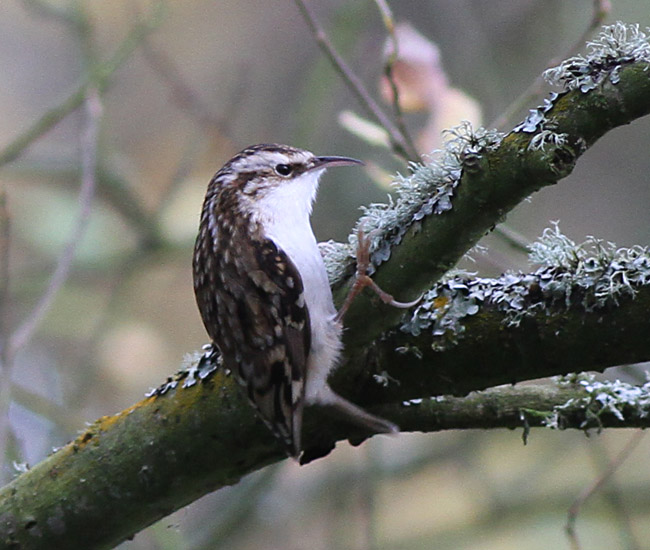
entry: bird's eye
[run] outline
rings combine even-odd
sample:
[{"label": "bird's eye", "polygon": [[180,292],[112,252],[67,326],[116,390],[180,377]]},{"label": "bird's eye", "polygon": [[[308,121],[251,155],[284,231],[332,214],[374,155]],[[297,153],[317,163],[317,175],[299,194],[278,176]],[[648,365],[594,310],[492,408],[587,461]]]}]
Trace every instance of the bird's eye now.
[{"label": "bird's eye", "polygon": [[291,165],[285,164],[278,164],[275,166],[275,170],[277,174],[284,177],[288,176],[292,173],[293,169]]}]

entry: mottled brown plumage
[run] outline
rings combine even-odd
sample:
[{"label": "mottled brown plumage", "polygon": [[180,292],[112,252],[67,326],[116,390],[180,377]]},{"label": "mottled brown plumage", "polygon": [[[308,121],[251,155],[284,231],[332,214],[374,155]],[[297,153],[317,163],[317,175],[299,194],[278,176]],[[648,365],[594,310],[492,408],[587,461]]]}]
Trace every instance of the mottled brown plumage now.
[{"label": "mottled brown plumage", "polygon": [[306,151],[283,145],[263,144],[245,149],[228,162],[210,181],[203,207],[193,260],[194,287],[198,306],[207,332],[222,354],[226,366],[234,372],[264,421],[283,442],[289,454],[295,457],[300,453],[302,412],[304,404],[317,403],[335,407],[355,421],[375,431],[397,431],[393,424],[373,416],[334,393],[327,384],[327,376],[336,365],[341,348],[341,326],[337,318],[323,262],[308,220],[320,176],[328,166],[354,164],[360,161],[339,157],[317,157]]},{"label": "mottled brown plumage", "polygon": [[249,148],[230,161],[210,182],[203,209],[193,262],[194,284],[197,303],[208,334],[222,353],[225,365],[232,369],[246,389],[248,397],[271,428],[293,452],[293,434],[300,431],[300,414],[294,414],[302,404],[307,354],[310,344],[308,313],[302,295],[302,281],[293,263],[275,243],[263,235],[261,225],[242,203],[242,197],[253,197],[260,191],[249,183],[256,174],[251,172],[232,172],[233,165],[251,154],[255,149]]}]

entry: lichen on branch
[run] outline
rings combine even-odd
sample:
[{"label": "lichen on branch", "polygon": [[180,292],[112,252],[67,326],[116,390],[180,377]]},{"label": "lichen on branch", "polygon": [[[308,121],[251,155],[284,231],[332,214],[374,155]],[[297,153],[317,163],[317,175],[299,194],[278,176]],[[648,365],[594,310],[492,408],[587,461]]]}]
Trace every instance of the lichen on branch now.
[{"label": "lichen on branch", "polygon": [[465,330],[464,319],[477,314],[484,304],[503,312],[503,323],[507,326],[519,326],[524,318],[536,315],[540,312],[555,313],[558,303],[568,309],[577,308],[590,312],[617,305],[622,297],[634,297],[639,287],[650,283],[650,252],[647,247],[617,248],[615,244],[591,237],[579,245],[561,233],[557,223],[544,231],[541,238],[531,246],[530,261],[540,266],[532,273],[508,272],[496,279],[476,277],[470,274],[454,275],[445,278],[424,294],[422,302],[400,326],[403,331],[416,336],[426,330],[434,336],[434,345],[442,349],[451,343],[456,344]]},{"label": "lichen on branch", "polygon": [[561,87],[568,91],[577,89],[584,94],[594,89],[608,79],[614,85],[620,81],[620,69],[626,65],[639,62],[650,63],[650,44],[648,36],[650,29],[643,32],[638,24],[627,24],[620,22],[604,27],[596,39],[587,43],[587,53],[583,55],[578,55],[565,60],[557,66],[549,69],[544,74],[546,80],[552,85]]}]

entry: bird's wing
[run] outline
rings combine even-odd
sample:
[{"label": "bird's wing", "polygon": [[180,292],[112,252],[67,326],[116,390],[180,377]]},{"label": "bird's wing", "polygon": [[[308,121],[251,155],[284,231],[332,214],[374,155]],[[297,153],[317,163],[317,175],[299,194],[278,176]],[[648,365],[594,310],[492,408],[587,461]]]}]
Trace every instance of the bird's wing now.
[{"label": "bird's wing", "polygon": [[[224,356],[224,363],[236,373],[241,384],[245,386],[249,399],[267,425],[284,444],[291,455],[297,457],[301,448],[300,438],[306,368],[311,339],[309,315],[303,296],[303,283],[297,268],[288,256],[271,240],[264,238],[238,248],[236,255],[216,252],[212,266],[198,266],[209,274],[196,289],[199,307],[209,334]],[[214,318],[216,322],[205,322],[206,318]]]},{"label": "bird's wing", "polygon": [[[254,376],[248,379],[249,396],[261,415],[284,442],[292,456],[297,456],[301,449],[301,433],[307,360],[311,343],[311,334],[309,314],[303,294],[303,282],[296,266],[283,250],[270,240],[265,240],[264,245],[258,249],[258,259],[265,277],[273,283],[273,321],[281,330],[274,331],[274,343],[262,361],[261,378]],[[251,392],[269,385],[273,388],[266,394],[259,392],[251,398]]]}]

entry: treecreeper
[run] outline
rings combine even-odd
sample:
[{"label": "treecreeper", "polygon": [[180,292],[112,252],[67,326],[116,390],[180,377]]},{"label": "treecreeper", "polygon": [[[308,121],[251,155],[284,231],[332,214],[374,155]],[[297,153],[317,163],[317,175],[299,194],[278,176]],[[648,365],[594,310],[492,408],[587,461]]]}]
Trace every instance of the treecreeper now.
[{"label": "treecreeper", "polygon": [[[399,431],[394,423],[371,414],[334,392],[328,384],[328,376],[337,365],[342,351],[342,316],[349,303],[349,298],[339,313],[335,308],[325,266],[310,223],[310,216],[321,176],[330,167],[364,164],[356,159],[336,156],[316,156],[308,151],[280,144],[260,144],[245,149],[228,161],[209,182],[203,206],[193,259],[193,277],[196,300],[207,333],[222,354],[224,365],[234,373],[260,417],[282,443],[290,456],[297,458],[301,451],[301,426],[304,406],[316,404],[334,408],[348,419],[373,433]],[[409,307],[416,303],[400,304],[377,288],[365,273],[365,265],[357,267],[357,280],[349,297],[365,285],[373,286],[385,301],[399,307]],[[360,238],[362,245],[368,246],[367,239]]]}]

